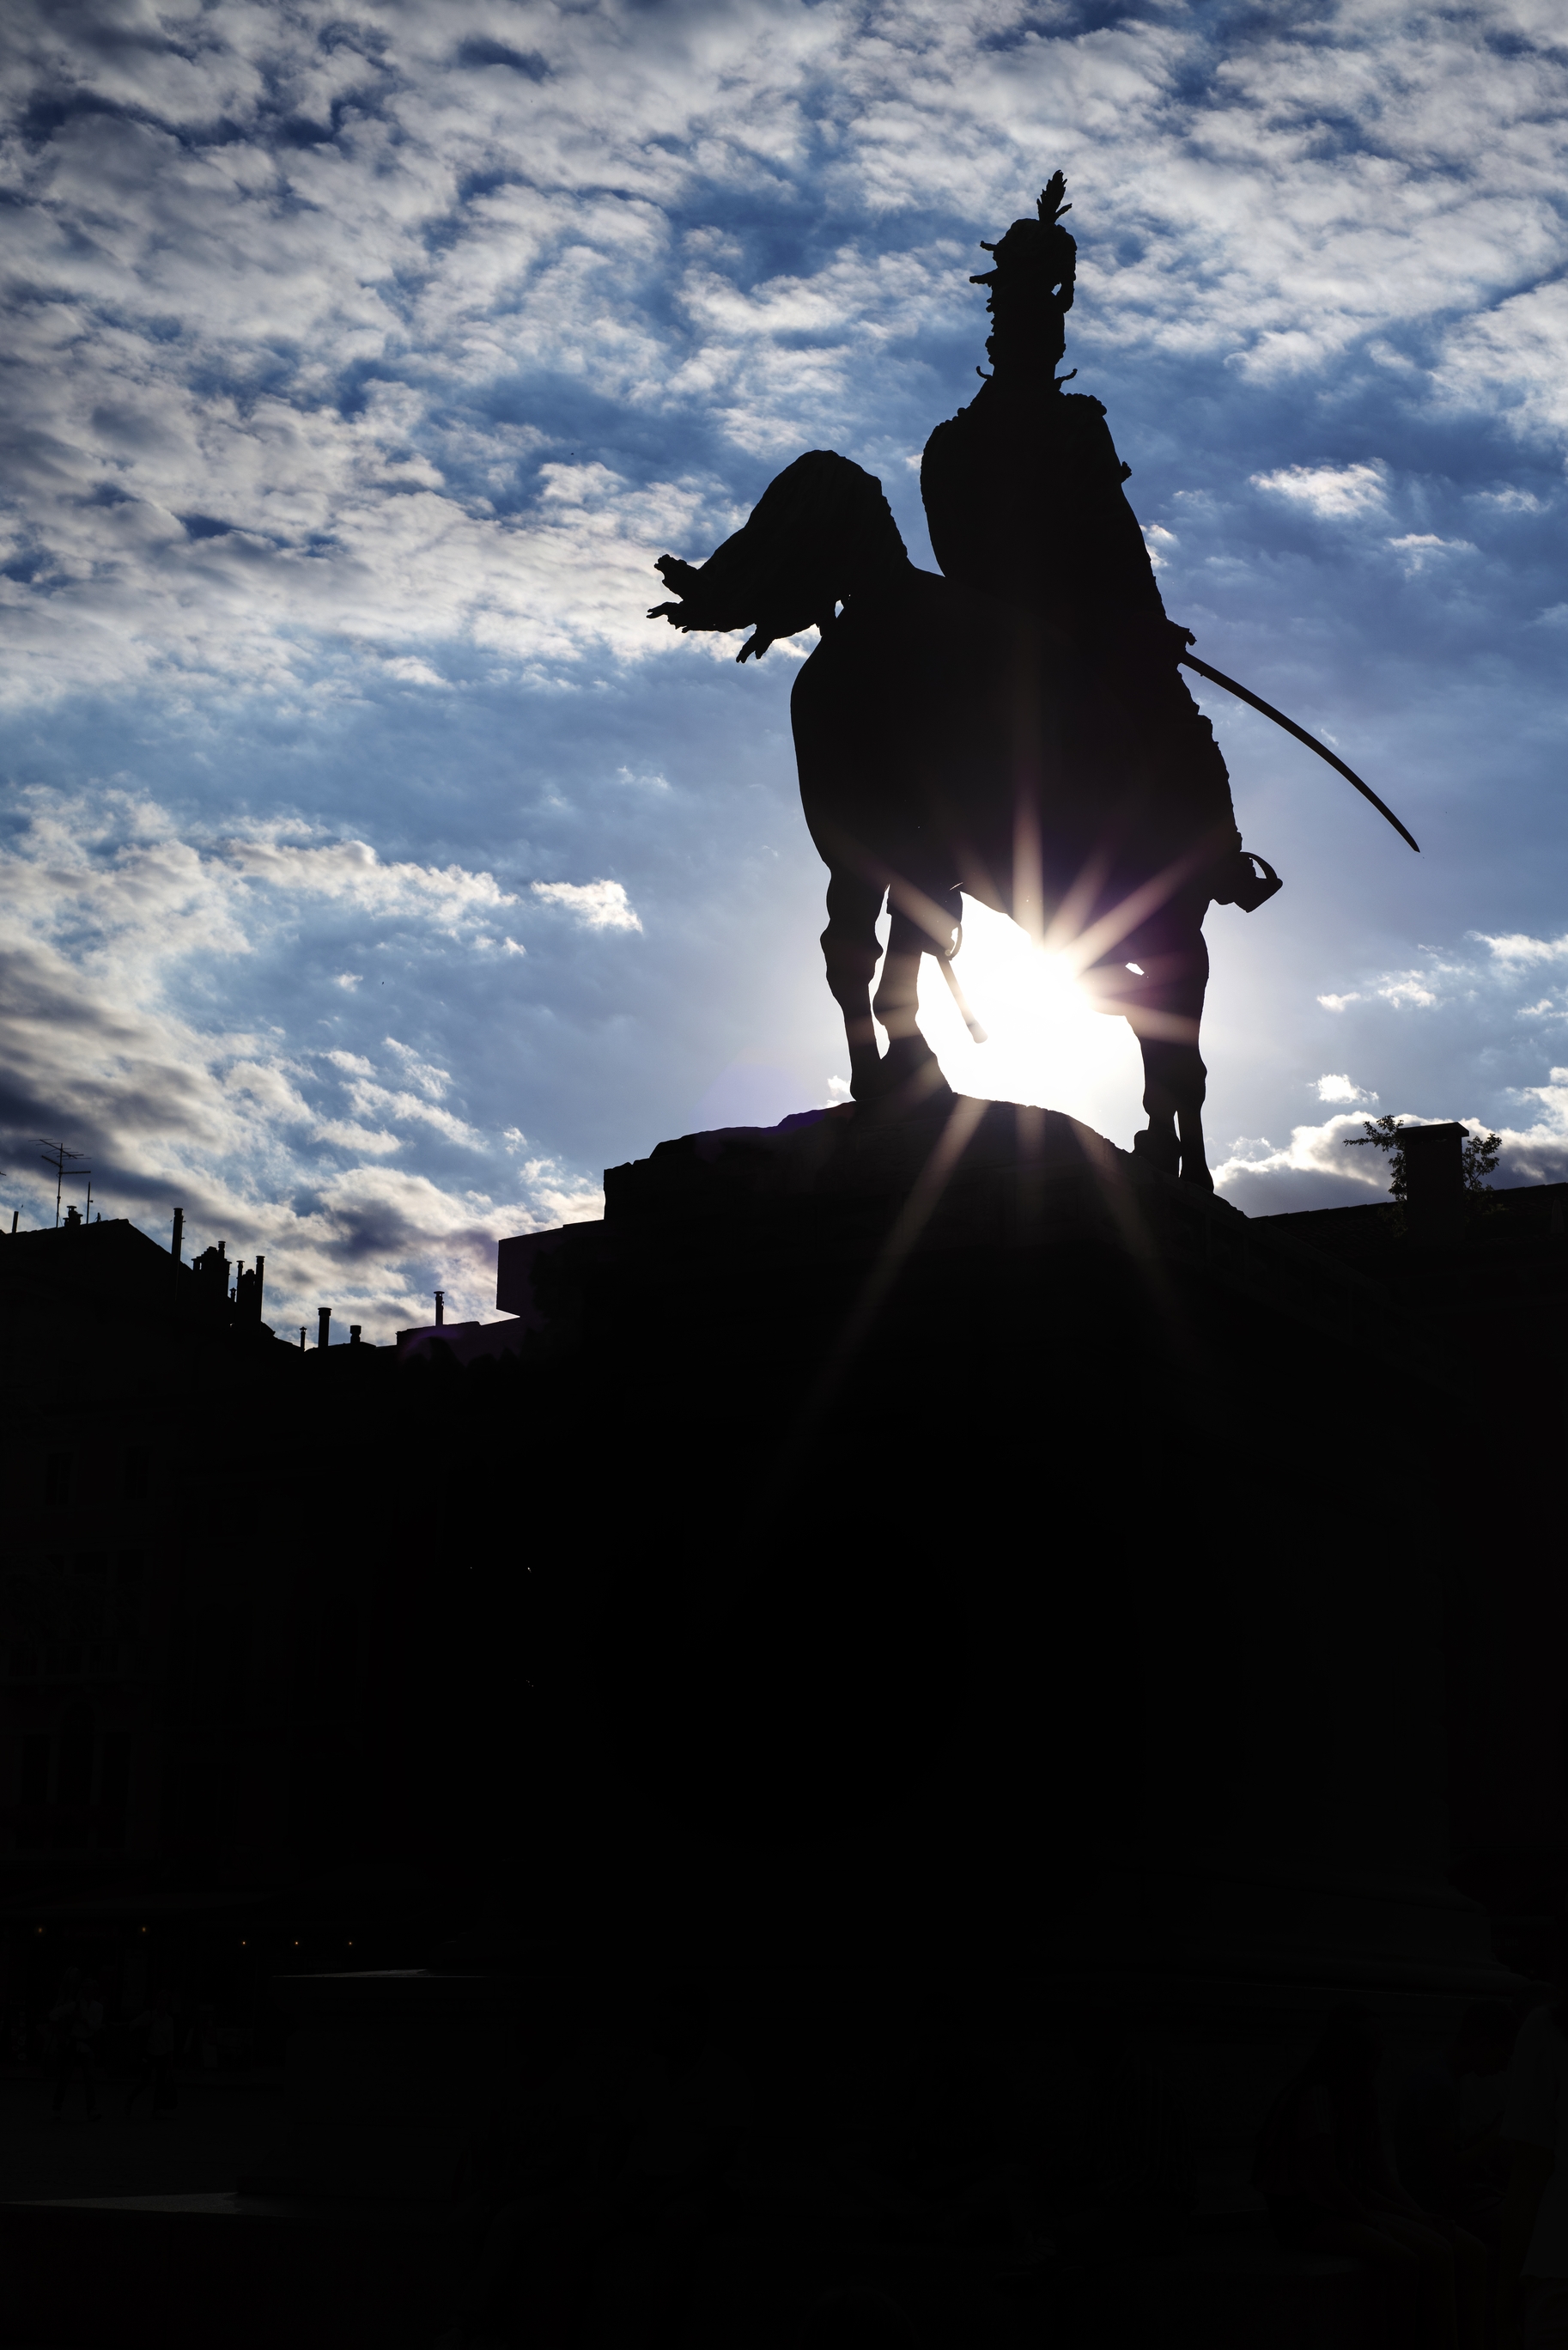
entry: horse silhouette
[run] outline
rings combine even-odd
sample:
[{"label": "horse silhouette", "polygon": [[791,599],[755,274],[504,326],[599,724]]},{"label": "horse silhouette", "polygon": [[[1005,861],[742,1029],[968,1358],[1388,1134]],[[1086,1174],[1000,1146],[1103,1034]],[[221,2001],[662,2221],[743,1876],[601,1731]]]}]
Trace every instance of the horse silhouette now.
[{"label": "horse silhouette", "polygon": [[[961,937],[962,892],[1002,913],[1072,961],[1096,1002],[1127,1016],[1141,1045],[1148,1125],[1134,1146],[1161,1170],[1211,1190],[1200,1128],[1206,1074],[1198,1042],[1209,961],[1200,927],[1210,901],[1256,903],[1277,881],[1261,880],[1193,754],[1195,711],[1174,669],[1186,632],[1158,618],[1171,642],[1165,662],[1096,669],[1071,633],[1038,609],[985,595],[912,565],[877,479],[832,451],[801,456],[771,484],[745,525],[700,567],[665,555],[656,567],[676,598],[649,611],[685,631],[752,629],[741,661],[815,624],[822,639],[799,671],[790,703],[804,815],[829,875],[824,949],[829,986],[844,1014],[855,1101],[909,1108],[946,1087],[917,1021],[919,960],[929,952],[949,971]],[[880,983],[872,997],[884,901],[891,925]],[[876,1022],[889,1040],[879,1056]]]}]

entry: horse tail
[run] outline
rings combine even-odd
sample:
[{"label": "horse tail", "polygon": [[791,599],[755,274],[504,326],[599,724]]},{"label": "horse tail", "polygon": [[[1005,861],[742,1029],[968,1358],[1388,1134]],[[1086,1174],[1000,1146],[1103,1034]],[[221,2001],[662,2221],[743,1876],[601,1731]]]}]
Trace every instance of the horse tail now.
[{"label": "horse tail", "polygon": [[814,623],[826,631],[855,586],[877,570],[908,564],[908,556],[877,478],[832,451],[812,451],[794,461],[765,490],[745,524],[700,567],[663,555],[654,566],[679,600],[651,608],[649,618],[664,617],[681,631],[753,629],[736,658],[761,657],[774,639],[796,634]]}]

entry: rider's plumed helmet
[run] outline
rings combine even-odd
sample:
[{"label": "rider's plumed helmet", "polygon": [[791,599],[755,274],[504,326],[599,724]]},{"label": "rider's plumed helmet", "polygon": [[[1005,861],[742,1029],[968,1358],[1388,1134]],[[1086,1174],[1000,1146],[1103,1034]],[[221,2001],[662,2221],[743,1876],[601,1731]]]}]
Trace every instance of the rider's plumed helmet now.
[{"label": "rider's plumed helmet", "polygon": [[981,242],[994,256],[994,267],[970,279],[991,289],[988,309],[994,322],[986,349],[995,367],[1011,369],[1018,363],[1055,366],[1064,348],[1064,316],[1074,300],[1076,248],[1074,238],[1060,225],[1061,216],[1072,208],[1064,203],[1064,174],[1055,172],[1037,201],[1037,218],[1015,220],[997,243]]}]

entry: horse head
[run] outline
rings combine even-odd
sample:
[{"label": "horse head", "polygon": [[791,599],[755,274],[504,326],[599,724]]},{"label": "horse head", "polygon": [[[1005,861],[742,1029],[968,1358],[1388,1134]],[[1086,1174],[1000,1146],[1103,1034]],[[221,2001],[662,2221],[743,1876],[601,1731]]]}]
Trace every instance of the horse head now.
[{"label": "horse head", "polygon": [[826,634],[840,605],[857,590],[909,567],[908,555],[878,480],[836,452],[815,450],[794,462],[768,486],[745,525],[700,567],[663,555],[655,566],[678,599],[651,608],[647,617],[666,619],[681,631],[752,629],[737,656],[741,662],[762,656],[775,639],[794,635],[814,624]]}]

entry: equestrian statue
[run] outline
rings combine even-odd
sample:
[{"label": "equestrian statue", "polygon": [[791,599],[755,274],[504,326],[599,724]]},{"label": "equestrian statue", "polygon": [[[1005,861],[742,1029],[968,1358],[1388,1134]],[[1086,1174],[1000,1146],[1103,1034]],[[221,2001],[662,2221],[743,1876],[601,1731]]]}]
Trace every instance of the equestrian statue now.
[{"label": "equestrian statue", "polygon": [[[990,373],[971,404],[934,430],[924,450],[920,484],[940,577],[911,564],[877,480],[832,451],[803,454],[769,485],[744,525],[700,567],[664,555],[656,567],[674,598],[649,612],[685,631],[750,629],[740,661],[815,624],[821,637],[793,687],[792,720],[805,818],[829,873],[824,950],[828,984],[845,1016],[853,1099],[896,1115],[947,1090],[917,1018],[919,958],[935,956],[979,1037],[950,967],[961,939],[961,893],[1007,915],[1072,962],[1100,1008],[1123,1013],[1140,1042],[1147,1123],[1134,1149],[1157,1170],[1211,1191],[1200,1122],[1207,1075],[1198,1043],[1209,965],[1202,924],[1211,902],[1256,909],[1282,886],[1268,861],[1243,848],[1220,750],[1178,671],[1182,661],[1240,693],[1327,758],[1398,827],[1360,779],[1292,722],[1191,655],[1192,633],[1168,619],[1102,406],[1058,375],[1077,255],[1060,173],[989,252]],[[885,958],[876,931],[885,902],[890,918]]]}]

